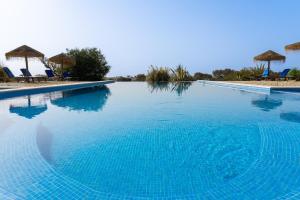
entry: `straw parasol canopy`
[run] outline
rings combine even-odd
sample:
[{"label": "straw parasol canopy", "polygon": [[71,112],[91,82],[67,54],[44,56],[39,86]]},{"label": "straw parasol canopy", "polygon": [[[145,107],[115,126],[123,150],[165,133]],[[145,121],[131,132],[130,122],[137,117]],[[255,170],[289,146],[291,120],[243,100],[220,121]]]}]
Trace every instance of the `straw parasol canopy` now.
[{"label": "straw parasol canopy", "polygon": [[258,55],[255,57],[254,58],[255,61],[264,61],[268,62],[268,72],[270,72],[270,65],[271,61],[278,61],[285,62],[286,57],[282,55],[271,50],[269,50],[265,52],[259,55]]},{"label": "straw parasol canopy", "polygon": [[50,58],[49,57],[49,61],[54,63],[56,64],[60,64],[61,66],[61,70],[63,74],[63,67],[64,65],[68,65],[70,66],[75,65],[75,60],[71,57],[65,54],[66,53],[62,53],[57,55],[56,55]]},{"label": "straw parasol canopy", "polygon": [[65,54],[66,53],[62,53],[60,54],[59,54],[50,58],[49,57],[49,61],[57,64],[66,65],[73,65],[75,64],[75,60],[71,57]]},{"label": "straw parasol canopy", "polygon": [[296,42],[298,43],[295,43],[285,46],[285,50],[288,51],[300,51],[300,42]]},{"label": "straw parasol canopy", "polygon": [[42,59],[44,58],[44,54],[26,45],[23,45],[5,54],[6,58],[6,59],[19,58],[25,58],[26,69],[28,70],[28,58],[38,58]]}]

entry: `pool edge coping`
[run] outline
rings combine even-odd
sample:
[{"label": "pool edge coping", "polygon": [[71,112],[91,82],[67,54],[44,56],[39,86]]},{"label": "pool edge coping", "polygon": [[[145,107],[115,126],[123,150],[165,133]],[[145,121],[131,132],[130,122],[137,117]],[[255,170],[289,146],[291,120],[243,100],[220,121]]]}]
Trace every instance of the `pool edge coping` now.
[{"label": "pool edge coping", "polygon": [[200,83],[202,83],[217,86],[221,86],[236,89],[253,92],[264,93],[270,93],[271,91],[271,87],[267,86],[263,86],[253,85],[248,84],[236,83],[220,81],[213,81],[203,80],[199,80]]},{"label": "pool edge coping", "polygon": [[20,96],[24,95],[39,94],[39,93],[52,92],[66,90],[78,89],[94,87],[100,86],[116,82],[112,80],[107,80],[105,81],[95,81],[81,82],[62,84],[48,85],[33,87],[28,87],[14,88],[4,89],[0,90],[0,99],[2,99]]},{"label": "pool edge coping", "polygon": [[213,81],[203,80],[199,80],[199,82],[204,83],[206,83],[212,85],[226,86],[238,89],[252,91],[259,92],[263,91],[266,92],[270,92],[274,91],[281,92],[289,91],[293,92],[297,91],[300,92],[300,86],[274,86],[256,85],[242,83],[238,83],[221,81]]}]

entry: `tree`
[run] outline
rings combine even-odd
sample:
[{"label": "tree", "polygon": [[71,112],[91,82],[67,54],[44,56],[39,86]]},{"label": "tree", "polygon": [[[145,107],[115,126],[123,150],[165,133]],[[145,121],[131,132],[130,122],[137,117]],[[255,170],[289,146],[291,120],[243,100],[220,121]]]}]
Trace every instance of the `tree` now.
[{"label": "tree", "polygon": [[95,81],[102,80],[107,73],[109,72],[110,68],[104,56],[101,52],[100,49],[94,48],[85,48],[83,49],[67,49],[67,51],[68,55],[74,57],[76,64],[73,66],[69,68],[71,75],[81,81]]}]

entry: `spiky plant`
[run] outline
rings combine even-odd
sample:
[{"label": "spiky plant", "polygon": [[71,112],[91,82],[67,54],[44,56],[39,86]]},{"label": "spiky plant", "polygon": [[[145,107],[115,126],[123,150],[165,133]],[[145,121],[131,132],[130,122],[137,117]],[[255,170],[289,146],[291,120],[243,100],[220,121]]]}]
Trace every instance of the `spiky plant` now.
[{"label": "spiky plant", "polygon": [[168,82],[170,79],[169,68],[165,67],[160,67],[152,66],[151,64],[149,71],[148,69],[147,77],[147,81],[152,82]]},{"label": "spiky plant", "polygon": [[182,65],[178,65],[175,69],[171,69],[172,75],[172,77],[171,75],[173,81],[191,81],[192,79],[192,77],[186,69]]}]

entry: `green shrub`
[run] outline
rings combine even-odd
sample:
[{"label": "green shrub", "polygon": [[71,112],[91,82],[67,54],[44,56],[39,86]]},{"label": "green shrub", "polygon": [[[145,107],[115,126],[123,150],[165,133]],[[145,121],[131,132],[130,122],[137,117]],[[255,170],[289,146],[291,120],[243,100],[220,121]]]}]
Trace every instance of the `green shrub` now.
[{"label": "green shrub", "polygon": [[[265,66],[266,65],[262,64],[260,65],[256,65],[255,67],[251,67],[243,68],[239,71],[234,70],[229,68],[216,70],[213,71],[213,79],[217,80],[232,81],[239,81],[256,80],[260,78],[263,73]],[[273,77],[275,77],[278,75],[275,73],[274,72]]]},{"label": "green shrub", "polygon": [[259,65],[257,65],[254,67],[243,68],[238,72],[240,80],[244,81],[251,80],[256,80],[260,78],[264,71],[265,67],[265,65],[263,64]]},{"label": "green shrub", "polygon": [[214,70],[213,73],[213,78],[216,80],[222,80],[226,81],[233,80],[231,81],[240,80],[240,78],[238,73],[239,72],[232,69],[228,68],[224,69]]},{"label": "green shrub", "polygon": [[199,72],[197,72],[195,73],[193,78],[195,79],[193,80],[212,80],[212,78],[213,78],[211,74],[207,74]]},{"label": "green shrub", "polygon": [[4,63],[3,65],[0,61],[0,82],[7,82],[11,80],[7,77],[7,76],[5,72],[3,71]]},{"label": "green shrub", "polygon": [[126,77],[120,76],[119,76],[112,78],[112,79],[119,82],[128,82],[132,81],[132,77],[128,76]]},{"label": "green shrub", "polygon": [[154,82],[166,82],[170,81],[170,72],[169,68],[165,67],[156,67],[151,65],[149,71],[148,69],[147,78],[146,76],[147,81]]},{"label": "green shrub", "polygon": [[144,74],[140,74],[136,75],[133,79],[135,81],[146,81],[146,75]]},{"label": "green shrub", "polygon": [[296,68],[292,69],[288,74],[288,76],[290,76],[297,81],[300,81],[300,70]]}]

